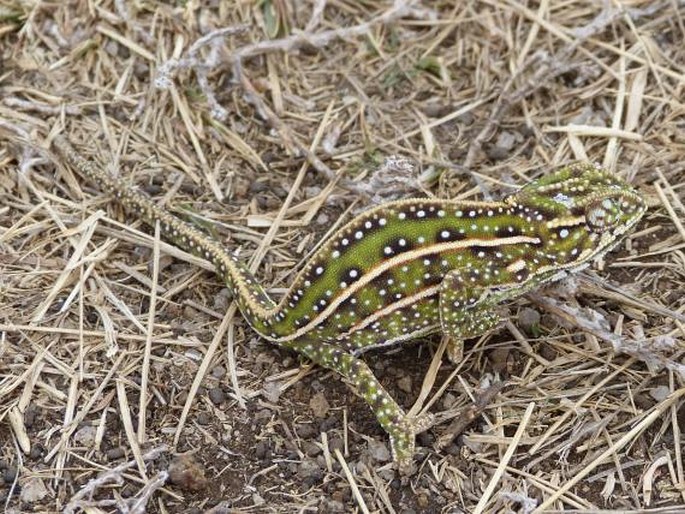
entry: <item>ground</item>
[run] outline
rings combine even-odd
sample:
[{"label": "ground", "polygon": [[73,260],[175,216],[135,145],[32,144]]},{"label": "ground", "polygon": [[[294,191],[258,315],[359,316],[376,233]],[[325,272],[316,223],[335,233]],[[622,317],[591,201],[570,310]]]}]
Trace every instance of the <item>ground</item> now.
[{"label": "ground", "polygon": [[[685,473],[682,462],[685,241],[683,194],[685,186],[685,7],[682,2],[412,1],[381,2],[272,0],[231,2],[31,2],[0,0],[0,500],[9,512],[76,512],[97,506],[99,512],[509,512],[603,510],[677,512],[685,508]],[[439,337],[364,355],[375,374],[404,407],[461,414],[417,437],[416,473],[402,478],[391,462],[387,438],[362,400],[337,376],[259,338],[236,313],[229,294],[209,264],[155,238],[154,231],[46,150],[56,133],[66,134],[81,154],[154,197],[156,202],[213,235],[252,267],[269,292],[279,297],[325,234],[360,211],[388,199],[429,195],[470,200],[497,198],[573,159],[596,161],[635,185],[651,208],[639,226],[614,252],[579,276],[505,305],[509,321],[492,334],[467,343],[463,360],[455,366],[440,358],[444,348]]]}]

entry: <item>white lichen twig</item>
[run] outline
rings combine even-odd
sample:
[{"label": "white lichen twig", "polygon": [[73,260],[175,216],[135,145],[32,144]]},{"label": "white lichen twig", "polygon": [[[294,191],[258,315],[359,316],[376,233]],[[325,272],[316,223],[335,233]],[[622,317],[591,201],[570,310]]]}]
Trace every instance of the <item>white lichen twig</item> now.
[{"label": "white lichen twig", "polygon": [[[137,465],[136,460],[131,460],[103,473],[91,480],[80,490],[75,494],[64,508],[63,512],[67,514],[74,514],[77,509],[86,510],[85,507],[96,506],[111,506],[115,505],[121,510],[129,514],[139,514],[145,512],[145,507],[152,493],[164,485],[169,475],[164,471],[159,473],[143,487],[136,496],[123,502],[111,499],[94,501],[90,500],[99,488],[113,483],[119,485],[124,483],[123,472]],[[157,448],[151,450],[143,455],[143,461],[148,462],[156,459],[169,449],[165,444]]]}]

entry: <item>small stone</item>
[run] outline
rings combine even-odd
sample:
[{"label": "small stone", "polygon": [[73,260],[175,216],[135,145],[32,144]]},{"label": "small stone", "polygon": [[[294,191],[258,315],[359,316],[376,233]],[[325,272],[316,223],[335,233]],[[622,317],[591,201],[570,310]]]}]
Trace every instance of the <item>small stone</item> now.
[{"label": "small stone", "polygon": [[319,432],[328,432],[328,431],[339,427],[340,422],[338,416],[330,415],[324,419],[319,425]]},{"label": "small stone", "polygon": [[398,380],[397,379],[397,384],[398,388],[404,392],[409,393],[413,392],[412,391],[412,380],[410,376],[406,375]]},{"label": "small stone", "polygon": [[453,442],[449,444],[443,449],[443,452],[453,456],[460,456],[461,452],[460,448],[456,442]]},{"label": "small stone", "polygon": [[39,418],[39,409],[33,405],[29,405],[26,410],[24,414],[24,424],[26,428],[32,428],[36,422]]},{"label": "small stone", "polygon": [[316,393],[311,399],[309,403],[310,408],[314,416],[321,419],[325,418],[327,414],[330,409],[330,406],[323,393]]},{"label": "small stone", "polygon": [[264,440],[259,441],[255,447],[255,455],[258,459],[263,460],[270,458],[272,453],[269,442]]},{"label": "small stone", "polygon": [[266,382],[262,388],[262,392],[266,399],[270,402],[275,404],[278,403],[281,393],[281,383],[273,381],[271,382]]},{"label": "small stone", "polygon": [[211,388],[208,395],[210,399],[214,405],[220,405],[226,401],[227,396],[225,392],[224,392],[222,388],[217,386],[218,387]]},{"label": "small stone", "polygon": [[[159,272],[163,271],[170,266],[175,263],[175,259],[171,255],[164,254],[159,257]],[[153,263],[151,261],[148,268],[151,273],[152,271]]]},{"label": "small stone", "polygon": [[507,151],[511,151],[513,147],[521,141],[521,136],[517,133],[509,131],[502,131],[498,136],[495,145]]},{"label": "small stone", "polygon": [[225,377],[227,371],[226,370],[223,366],[216,366],[212,368],[211,373],[213,377],[219,380],[220,380],[224,377]]},{"label": "small stone", "polygon": [[253,421],[259,425],[265,425],[271,421],[273,414],[271,410],[267,409],[260,409],[253,417]]},{"label": "small stone", "polygon": [[76,431],[73,437],[76,442],[85,447],[91,448],[95,445],[95,441],[97,436],[97,429],[93,426],[88,425],[80,428]]},{"label": "small stone", "polygon": [[448,392],[443,395],[442,400],[442,405],[444,409],[451,409],[455,405],[457,401],[457,397],[452,393]]},{"label": "small stone", "polygon": [[323,477],[323,472],[316,462],[316,461],[307,459],[301,462],[298,467],[297,476],[304,481],[305,484],[312,484],[320,482]]},{"label": "small stone", "polygon": [[505,148],[494,145],[490,145],[485,148],[485,152],[487,156],[491,161],[495,162],[503,160],[509,157],[510,151]]},{"label": "small stone", "polygon": [[637,407],[645,411],[651,408],[654,404],[653,400],[645,393],[637,393],[633,395],[633,400],[636,406]]},{"label": "small stone", "polygon": [[[223,312],[227,310],[230,302],[230,293],[228,293],[227,289],[222,289],[218,294],[214,296],[213,306],[214,310],[219,312]],[[228,294],[222,294],[225,290]]]},{"label": "small stone", "polygon": [[388,462],[391,458],[391,455],[386,445],[382,442],[373,439],[368,440],[368,454],[371,458],[377,462],[382,463]]},{"label": "small stone", "polygon": [[510,352],[510,348],[494,348],[489,354],[492,365],[493,370],[499,373],[508,373],[508,367]]},{"label": "small stone", "polygon": [[[29,456],[31,459],[36,460],[42,458],[45,454],[45,449],[42,445],[38,444],[36,444],[32,446]],[[0,469],[2,469],[1,466]]]},{"label": "small stone", "polygon": [[304,192],[307,198],[312,198],[317,196],[321,193],[322,189],[321,187],[317,186],[308,186],[304,188]]},{"label": "small stone", "polygon": [[187,454],[176,457],[169,466],[168,470],[170,482],[183,490],[195,492],[204,489],[207,485],[207,481],[203,468],[193,455]]},{"label": "small stone", "polygon": [[557,358],[558,354],[556,350],[553,345],[547,343],[543,343],[539,348],[538,352],[542,357],[548,361],[553,361]]},{"label": "small stone", "polygon": [[196,418],[199,425],[207,425],[211,424],[212,420],[212,416],[205,412],[200,412]]},{"label": "small stone", "polygon": [[659,386],[649,390],[649,394],[652,398],[658,402],[665,400],[669,396],[671,392],[668,386]]},{"label": "small stone", "polygon": [[519,326],[529,334],[535,334],[539,329],[541,318],[540,313],[536,310],[529,307],[526,307],[521,309],[519,313],[517,322]]},{"label": "small stone", "polygon": [[343,503],[334,499],[325,499],[325,497],[320,505],[320,512],[325,512],[333,514],[342,513],[346,512],[345,507]]},{"label": "small stone", "polygon": [[329,451],[332,453],[334,453],[336,449],[342,452],[344,451],[344,442],[342,438],[336,437],[331,439],[330,439],[328,443]]},{"label": "small stone", "polygon": [[106,453],[106,457],[108,461],[112,461],[120,459],[125,456],[126,453],[124,448],[122,447],[118,447],[110,449]]},{"label": "small stone", "polygon": [[269,188],[268,184],[263,180],[257,180],[255,181],[250,181],[249,186],[249,192],[253,195],[267,191]]},{"label": "small stone", "polygon": [[384,482],[389,483],[390,483],[395,479],[396,475],[396,471],[393,469],[383,468],[385,469],[380,469],[376,470],[378,475]]},{"label": "small stone", "polygon": [[3,478],[4,482],[8,484],[13,483],[16,478],[17,474],[17,469],[15,466],[11,465],[4,470],[3,474]]},{"label": "small stone", "polygon": [[295,425],[295,430],[297,434],[300,438],[307,439],[315,438],[318,434],[318,430],[312,424],[308,423],[300,423]]},{"label": "small stone", "polygon": [[421,493],[417,495],[416,500],[419,507],[423,510],[427,509],[430,505],[430,499],[427,493]]},{"label": "small stone", "polygon": [[42,479],[37,477],[32,477],[21,487],[20,500],[25,503],[34,503],[41,500],[46,497],[49,493],[48,489]]},{"label": "small stone", "polygon": [[321,447],[317,444],[313,442],[309,441],[302,442],[302,449],[305,454],[310,457],[315,457],[322,453]]}]

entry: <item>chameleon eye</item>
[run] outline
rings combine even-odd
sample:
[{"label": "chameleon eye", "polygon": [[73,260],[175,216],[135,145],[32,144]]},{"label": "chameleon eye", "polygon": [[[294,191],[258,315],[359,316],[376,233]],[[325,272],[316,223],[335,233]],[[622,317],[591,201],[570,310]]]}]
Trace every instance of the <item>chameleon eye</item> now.
[{"label": "chameleon eye", "polygon": [[604,199],[593,202],[588,205],[586,212],[586,221],[589,228],[594,232],[600,233],[612,228],[618,223],[620,212],[619,206],[617,202],[611,198],[604,198]]}]

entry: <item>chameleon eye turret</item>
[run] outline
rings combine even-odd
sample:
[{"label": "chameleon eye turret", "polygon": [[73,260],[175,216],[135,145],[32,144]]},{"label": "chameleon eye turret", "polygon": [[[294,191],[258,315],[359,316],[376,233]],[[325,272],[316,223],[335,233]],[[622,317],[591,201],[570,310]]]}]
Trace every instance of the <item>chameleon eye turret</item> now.
[{"label": "chameleon eye turret", "polygon": [[431,425],[430,415],[418,419],[409,417],[374,376],[359,354],[365,350],[417,339],[440,331],[451,338],[448,353],[452,360],[460,359],[461,340],[485,334],[499,324],[498,304],[589,265],[591,260],[606,253],[636,224],[646,209],[637,191],[607,172],[589,164],[575,164],[561,169],[529,184],[500,202],[468,202],[420,198],[387,203],[359,215],[328,238],[312,256],[279,303],[271,299],[250,272],[216,240],[165,211],[142,194],[129,189],[77,153],[65,139],[57,137],[53,144],[64,160],[149,223],[159,222],[163,236],[181,247],[213,262],[248,323],[265,339],[302,354],[318,364],[342,374],[370,406],[390,438],[393,455],[402,471],[411,470],[415,435]]}]

